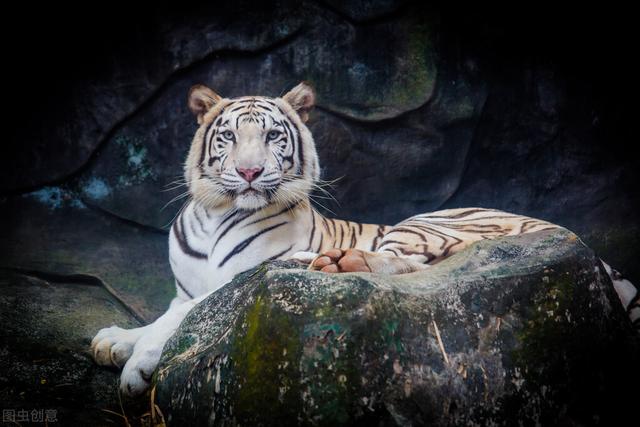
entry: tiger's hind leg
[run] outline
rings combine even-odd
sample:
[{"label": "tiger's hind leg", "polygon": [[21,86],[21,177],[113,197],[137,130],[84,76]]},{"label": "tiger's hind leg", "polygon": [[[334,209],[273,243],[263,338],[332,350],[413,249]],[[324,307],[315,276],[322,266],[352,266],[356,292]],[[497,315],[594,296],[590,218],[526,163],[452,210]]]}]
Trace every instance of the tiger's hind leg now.
[{"label": "tiger's hind leg", "polygon": [[476,241],[549,229],[559,227],[547,222],[504,212],[480,208],[446,210],[414,216],[386,229],[381,241],[374,240],[373,252],[354,249],[332,249],[323,253],[312,262],[310,269],[331,272],[366,271],[394,274],[404,273],[426,269],[429,264],[435,264],[464,249]]},{"label": "tiger's hind leg", "polygon": [[362,272],[369,272],[391,274],[399,274],[412,272],[426,269],[429,267],[425,264],[391,254],[372,252],[355,249],[350,249],[344,250],[336,248],[325,251],[310,263],[309,269],[329,273]]},{"label": "tiger's hind leg", "polygon": [[481,239],[478,235],[465,239],[441,232],[433,226],[429,228],[417,217],[412,217],[388,229],[380,241],[374,246],[375,252],[356,249],[344,249],[335,248],[324,252],[314,259],[310,265],[309,269],[332,273],[345,272],[369,272],[391,274],[399,274],[413,272],[427,269],[429,265],[439,261],[466,247],[475,240]]}]

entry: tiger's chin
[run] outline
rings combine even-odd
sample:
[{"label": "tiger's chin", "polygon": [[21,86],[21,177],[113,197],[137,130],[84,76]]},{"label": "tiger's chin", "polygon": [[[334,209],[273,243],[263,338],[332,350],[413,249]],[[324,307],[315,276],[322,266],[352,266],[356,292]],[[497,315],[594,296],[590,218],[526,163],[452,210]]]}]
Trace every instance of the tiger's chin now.
[{"label": "tiger's chin", "polygon": [[237,208],[244,210],[257,210],[261,209],[265,207],[269,204],[269,201],[265,194],[257,190],[253,189],[247,189],[236,196],[235,200],[235,204]]}]

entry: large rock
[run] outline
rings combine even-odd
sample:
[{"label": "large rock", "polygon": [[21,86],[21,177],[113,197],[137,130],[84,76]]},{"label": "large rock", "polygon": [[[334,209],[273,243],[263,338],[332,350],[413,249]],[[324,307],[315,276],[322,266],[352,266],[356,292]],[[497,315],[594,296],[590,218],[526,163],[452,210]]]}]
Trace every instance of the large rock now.
[{"label": "large rock", "polygon": [[621,385],[636,378],[632,363],[638,355],[638,342],[597,257],[574,235],[566,231],[553,231],[481,242],[424,272],[400,276],[365,274],[330,275],[302,270],[290,264],[275,263],[262,266],[241,275],[197,306],[188,316],[166,346],[155,379],[160,405],[170,425],[351,425],[487,425],[542,424],[585,425],[608,422],[627,415],[619,410],[633,401]]}]

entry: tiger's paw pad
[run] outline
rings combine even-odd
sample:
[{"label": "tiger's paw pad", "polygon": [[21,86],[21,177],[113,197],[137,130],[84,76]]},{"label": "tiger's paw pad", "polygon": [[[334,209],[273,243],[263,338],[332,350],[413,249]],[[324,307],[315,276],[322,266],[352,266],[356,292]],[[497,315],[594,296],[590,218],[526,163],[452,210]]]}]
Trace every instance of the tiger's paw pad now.
[{"label": "tiger's paw pad", "polygon": [[326,251],[317,257],[310,265],[309,269],[328,273],[351,272],[372,272],[365,259],[364,252],[356,249],[349,249],[345,251],[336,248]]}]

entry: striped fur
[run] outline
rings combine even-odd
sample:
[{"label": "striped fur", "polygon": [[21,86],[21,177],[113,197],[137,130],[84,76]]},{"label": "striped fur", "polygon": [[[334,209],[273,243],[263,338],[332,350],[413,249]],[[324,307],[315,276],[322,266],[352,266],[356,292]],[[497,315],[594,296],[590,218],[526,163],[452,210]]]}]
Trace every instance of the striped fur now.
[{"label": "striped fur", "polygon": [[[282,98],[248,97],[225,99],[202,85],[191,90],[189,104],[199,123],[185,166],[185,175],[191,198],[173,224],[169,238],[170,262],[176,281],[177,296],[166,313],[151,325],[130,331],[114,327],[101,330],[92,343],[95,358],[99,364],[124,366],[120,388],[127,394],[137,394],[144,390],[160,356],[161,348],[191,307],[240,273],[268,260],[293,258],[309,262],[311,269],[329,272],[366,271],[392,274],[423,270],[480,240],[553,229],[559,226],[540,220],[496,210],[480,208],[452,209],[413,216],[395,225],[365,224],[325,217],[312,208],[309,195],[319,177],[318,158],[312,136],[304,123],[314,100],[313,90],[303,82]],[[640,317],[637,289],[605,265],[620,297],[636,326]],[[258,171],[249,180],[242,170]]]}]

